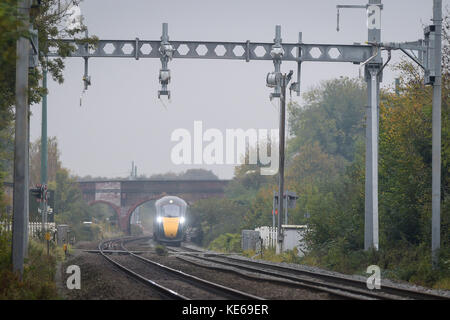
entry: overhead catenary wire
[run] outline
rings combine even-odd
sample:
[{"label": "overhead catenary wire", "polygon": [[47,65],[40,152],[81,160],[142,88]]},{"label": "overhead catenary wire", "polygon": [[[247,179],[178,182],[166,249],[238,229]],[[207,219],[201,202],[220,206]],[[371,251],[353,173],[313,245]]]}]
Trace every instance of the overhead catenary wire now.
[{"label": "overhead catenary wire", "polygon": [[366,60],[363,62],[361,64],[359,68],[359,78],[361,78],[361,71],[362,67],[363,67],[372,60],[378,55],[379,50],[378,46],[374,46],[375,48],[376,49],[374,54]]}]

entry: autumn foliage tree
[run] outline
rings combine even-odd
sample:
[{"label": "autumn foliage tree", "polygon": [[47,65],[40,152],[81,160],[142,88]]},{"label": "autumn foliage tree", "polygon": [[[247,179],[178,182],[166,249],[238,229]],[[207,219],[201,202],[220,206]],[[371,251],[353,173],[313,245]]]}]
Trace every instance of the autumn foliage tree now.
[{"label": "autumn foliage tree", "polygon": [[[48,153],[47,166],[47,172],[48,182],[56,182],[56,177],[57,171],[62,167],[60,159],[60,151],[58,147],[58,142],[56,137],[49,137],[47,144]],[[30,178],[29,182],[31,187],[41,182],[41,139],[39,138],[30,144],[30,148],[29,152],[30,156],[30,167],[29,172]]]},{"label": "autumn foliage tree", "polygon": [[[41,0],[40,8],[31,10],[30,19],[33,26],[38,32],[39,42],[39,67],[29,69],[29,84],[28,101],[31,106],[40,102],[45,91],[40,81],[42,77],[42,69],[47,67],[49,76],[60,84],[64,81],[63,72],[65,66],[64,59],[70,55],[76,48],[72,45],[63,41],[64,37],[74,39],[80,43],[86,43],[91,47],[95,46],[98,40],[94,35],[85,40],[86,26],[82,23],[75,25],[66,24],[70,15],[71,2],[63,2],[56,0]],[[17,13],[18,0],[1,0],[0,5],[0,137],[0,183],[6,180],[12,181],[14,145],[14,112],[13,107],[15,100],[16,47],[17,40],[21,37],[30,37],[29,31],[17,29],[21,24],[21,18]],[[47,59],[47,55],[52,48],[58,53],[59,57]],[[0,187],[0,199],[4,196]],[[32,177],[34,182],[38,177]]]}]

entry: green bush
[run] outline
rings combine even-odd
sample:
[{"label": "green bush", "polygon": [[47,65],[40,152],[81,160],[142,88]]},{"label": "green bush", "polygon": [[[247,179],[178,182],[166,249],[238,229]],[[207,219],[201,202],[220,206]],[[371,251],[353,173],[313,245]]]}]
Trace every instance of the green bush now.
[{"label": "green bush", "polygon": [[221,235],[213,240],[208,247],[211,250],[225,252],[241,252],[241,235],[239,234],[226,233]]},{"label": "green bush", "polygon": [[101,227],[95,224],[86,225],[82,224],[76,224],[76,225],[72,227],[72,231],[74,232],[76,240],[79,241],[96,241],[101,239]]},{"label": "green bush", "polygon": [[166,246],[159,244],[155,246],[155,250],[156,254],[160,255],[161,256],[166,256],[168,254],[168,250],[167,250]]},{"label": "green bush", "polygon": [[206,247],[215,239],[221,235],[228,233],[238,233],[241,229],[242,214],[245,209],[245,205],[238,201],[227,199],[208,198],[200,200],[194,203],[190,211],[190,217],[189,222],[190,226],[199,230],[198,236],[198,240],[202,245]]},{"label": "green bush", "polygon": [[431,263],[431,254],[429,246],[422,244],[419,246],[412,245],[405,241],[399,241],[395,248],[380,249],[379,251],[371,250],[367,251],[361,250],[347,250],[345,240],[340,239],[330,242],[320,248],[311,251],[300,259],[300,263],[316,266],[348,274],[358,274],[366,276],[366,270],[369,265],[379,265],[383,277],[411,282],[419,285],[443,289],[450,289],[450,250],[441,248],[439,266],[438,270],[433,270]]},{"label": "green bush", "polygon": [[261,252],[257,253],[252,250],[247,250],[243,252],[244,256],[256,259],[260,259],[275,262],[296,263],[300,263],[301,259],[298,255],[298,250],[295,246],[293,250],[288,250],[280,254],[276,254],[275,248],[271,248],[263,249],[262,256],[261,258]]},{"label": "green bush", "polygon": [[33,240],[29,241],[28,256],[24,262],[24,271],[22,280],[19,279],[18,274],[12,272],[11,259],[11,232],[0,231],[0,300],[25,299],[40,299],[58,299],[57,291],[54,279],[57,258],[52,249],[48,257],[45,245]]}]

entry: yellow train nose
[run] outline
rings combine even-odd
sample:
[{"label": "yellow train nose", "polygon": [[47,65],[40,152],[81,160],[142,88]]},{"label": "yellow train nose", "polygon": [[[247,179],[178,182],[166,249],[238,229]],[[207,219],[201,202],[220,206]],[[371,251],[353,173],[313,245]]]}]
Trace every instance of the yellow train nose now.
[{"label": "yellow train nose", "polygon": [[176,237],[178,229],[179,223],[179,217],[172,218],[166,217],[163,218],[163,223],[164,233],[167,238],[172,238]]}]

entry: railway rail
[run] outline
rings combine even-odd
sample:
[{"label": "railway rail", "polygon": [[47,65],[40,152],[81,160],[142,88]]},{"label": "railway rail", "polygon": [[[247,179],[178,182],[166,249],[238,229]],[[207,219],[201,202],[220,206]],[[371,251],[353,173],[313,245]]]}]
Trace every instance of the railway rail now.
[{"label": "railway rail", "polygon": [[[98,252],[107,260],[112,264],[130,276],[136,279],[158,291],[164,298],[179,300],[185,300],[206,298],[211,299],[257,300],[264,300],[263,298],[253,295],[202,279],[175,269],[165,266],[155,261],[142,257],[126,248],[125,244],[131,242],[151,238],[149,237],[128,237],[108,240],[101,242],[98,247]],[[152,279],[157,274],[165,279],[159,280],[150,279],[148,274],[151,268]],[[121,257],[112,258],[111,253],[123,253]],[[139,267],[136,262],[141,263]],[[120,250],[116,250],[119,245]],[[125,252],[126,256],[122,256]]]},{"label": "railway rail", "polygon": [[422,300],[450,300],[448,296],[418,291],[406,288],[383,284],[380,289],[370,290],[367,287],[366,281],[350,278],[304,270],[299,269],[287,266],[281,266],[273,263],[262,261],[258,261],[194,249],[191,247],[184,246],[180,248],[170,248],[171,251],[177,253],[177,258],[187,262],[211,269],[226,270],[233,272],[242,274],[242,270],[249,278],[252,274],[269,276],[266,280],[285,284],[296,287],[303,287],[326,292],[346,299],[379,300],[401,300],[409,299]]}]

